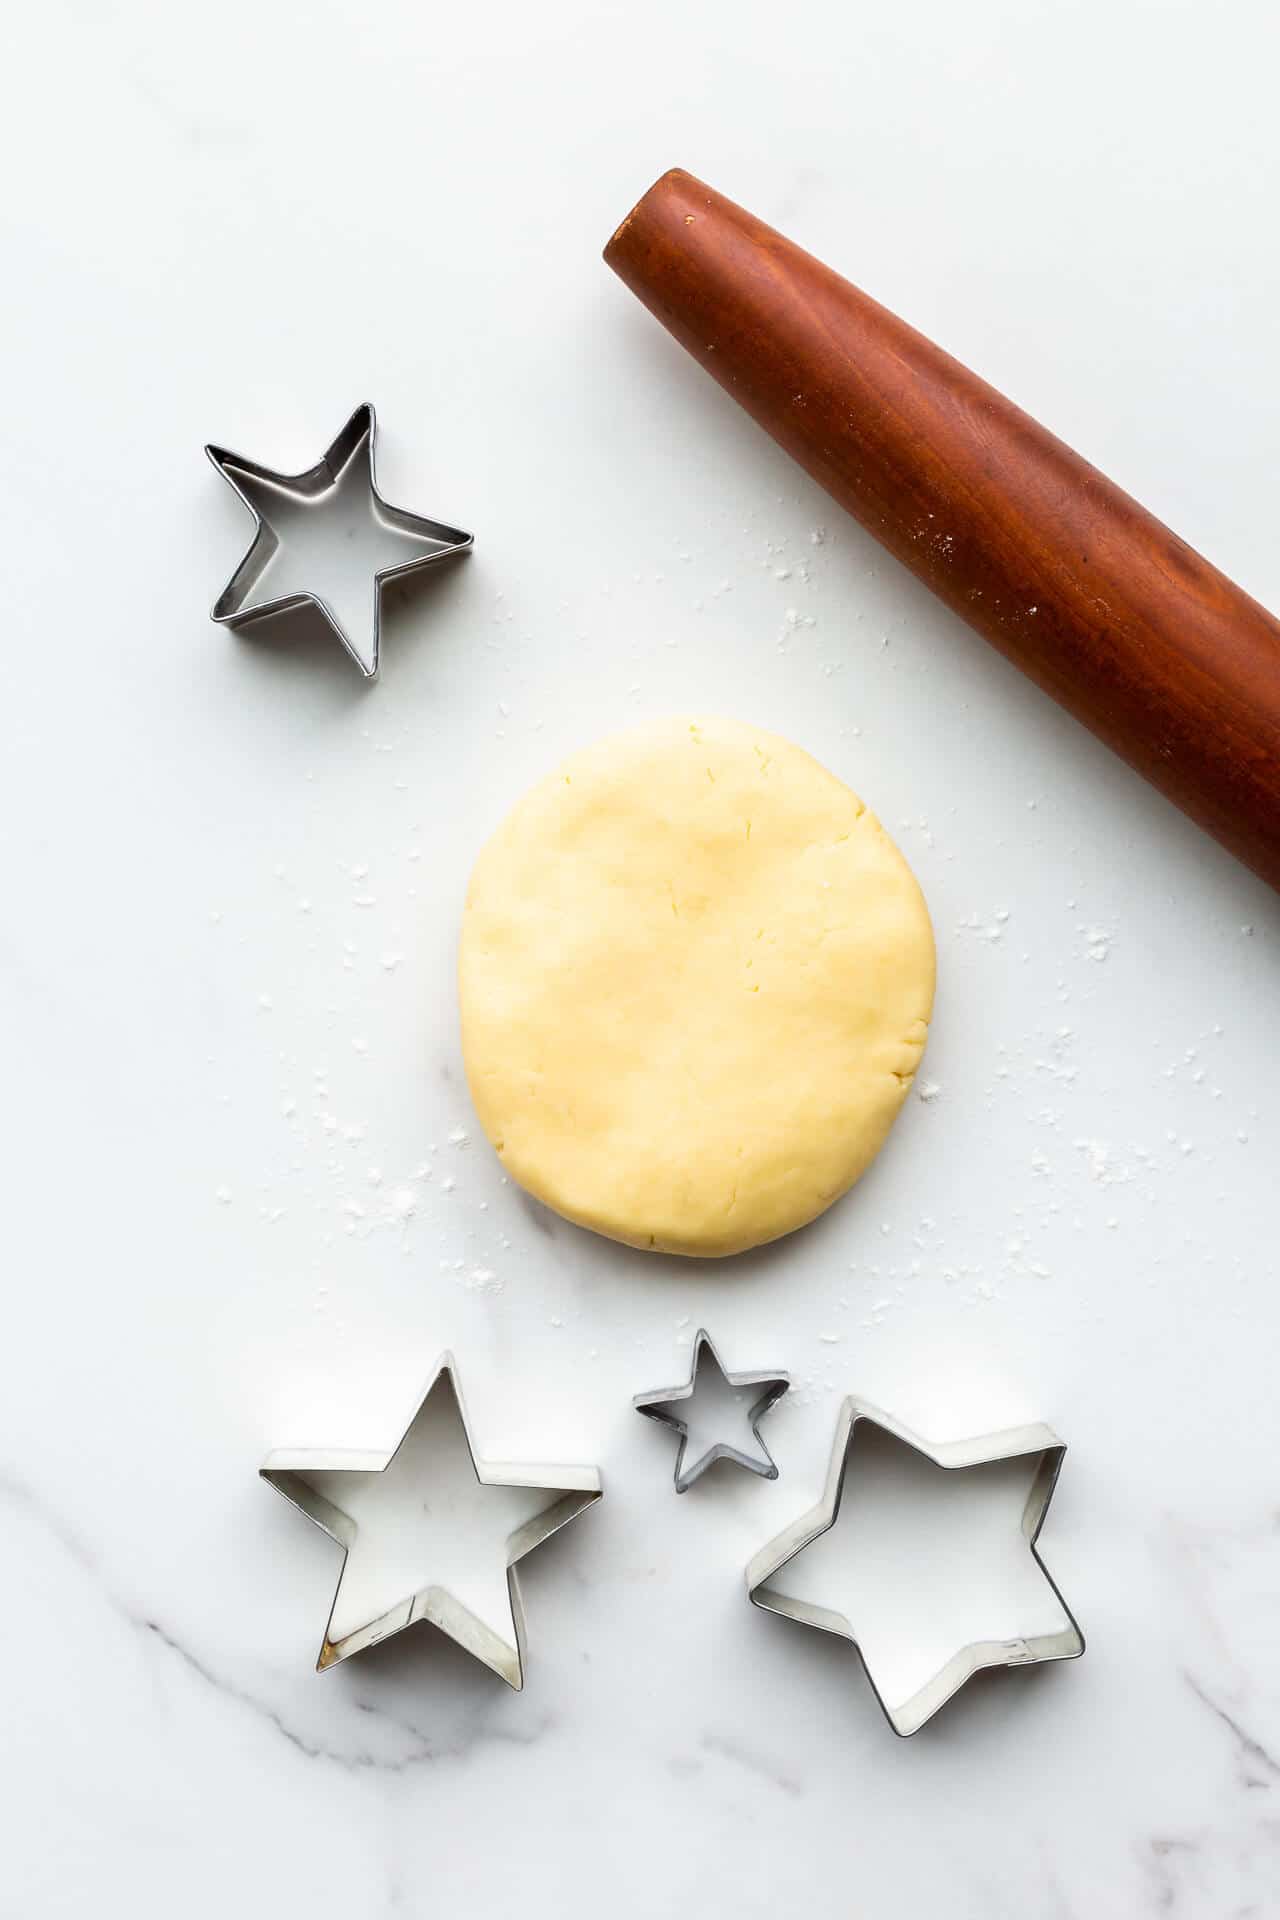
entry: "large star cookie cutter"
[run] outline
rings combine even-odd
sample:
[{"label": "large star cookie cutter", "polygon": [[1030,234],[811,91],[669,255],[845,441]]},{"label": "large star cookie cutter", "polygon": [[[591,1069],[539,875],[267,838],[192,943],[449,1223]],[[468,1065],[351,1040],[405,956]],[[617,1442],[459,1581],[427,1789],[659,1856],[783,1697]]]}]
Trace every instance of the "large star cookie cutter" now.
[{"label": "large star cookie cutter", "polygon": [[[747,1596],[755,1606],[852,1641],[877,1700],[894,1731],[902,1737],[916,1733],[979,1669],[1027,1666],[1079,1657],[1085,1649],[1084,1637],[1036,1546],[1067,1449],[1048,1425],[1034,1424],[974,1438],[942,1443],[927,1441],[870,1404],[851,1396],[842,1403],[823,1498],[756,1553],[746,1568]],[[859,1640],[856,1623],[841,1612],[785,1591],[777,1578],[803,1551],[835,1525],[841,1506],[855,1433],[861,1423],[887,1434],[935,1466],[951,1472],[990,1463],[1028,1458],[1032,1476],[1021,1518],[1021,1532],[1038,1569],[1054,1594],[1064,1620],[1059,1628],[1022,1637],[977,1639],[960,1647],[927,1682],[902,1701],[888,1698],[883,1677]]]},{"label": "large star cookie cutter", "polygon": [[523,1687],[527,1635],[516,1564],[602,1497],[601,1473],[593,1466],[534,1466],[488,1463],[477,1458],[451,1354],[441,1356],[402,1438],[389,1453],[309,1449],[272,1451],[259,1474],[344,1550],[342,1568],[316,1666],[321,1672],[422,1620],[433,1624],[517,1691]]}]

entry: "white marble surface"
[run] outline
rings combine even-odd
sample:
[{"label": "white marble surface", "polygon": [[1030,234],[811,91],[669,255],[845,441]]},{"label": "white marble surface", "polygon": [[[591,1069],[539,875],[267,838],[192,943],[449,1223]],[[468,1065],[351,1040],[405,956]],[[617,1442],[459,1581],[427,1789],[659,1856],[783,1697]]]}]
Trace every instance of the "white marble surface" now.
[{"label": "white marble surface", "polygon": [[[0,1735],[4,1915],[546,1915],[1020,1916],[1263,1915],[1280,1899],[1280,1478],[1276,1397],[1280,905],[899,573],[669,343],[598,262],[608,231],[662,167],[685,163],[825,255],[1014,394],[1273,606],[1279,604],[1275,8],[1107,3],[622,6],[85,5],[52,0],[9,22],[4,126],[5,884],[0,899],[6,1209],[0,1501],[6,1651]],[[469,1128],[450,973],[469,861],[509,801],[564,750],[643,713],[724,707],[778,726],[842,772],[882,814],[918,868],[940,933],[940,990],[926,1081],[865,1184],[814,1230],[759,1258],[706,1268],[617,1251],[526,1206]],[[888,1734],[848,1648],[747,1608],[740,1583],[747,1555],[817,1493],[839,1393],[854,1387],[939,1437],[1044,1417],[1072,1444],[1044,1546],[1090,1640],[1082,1663],[976,1683],[911,1743]],[[525,1563],[530,1684],[519,1698],[425,1631],[319,1679],[310,1669],[336,1578],[335,1551],[254,1477],[271,1445],[389,1445],[443,1346],[452,1346],[489,1457],[599,1461],[606,1500]],[[201,457],[207,437],[280,465],[309,463],[361,398],[378,403],[389,497],[476,530],[476,556],[389,616],[381,681],[366,689],[337,647],[237,641],[206,616],[245,539],[241,510]],[[739,1477],[672,1496],[668,1436],[630,1411],[630,1394],[677,1378],[701,1319],[737,1366],[790,1366],[800,1387],[770,1418],[779,1482]]]}]

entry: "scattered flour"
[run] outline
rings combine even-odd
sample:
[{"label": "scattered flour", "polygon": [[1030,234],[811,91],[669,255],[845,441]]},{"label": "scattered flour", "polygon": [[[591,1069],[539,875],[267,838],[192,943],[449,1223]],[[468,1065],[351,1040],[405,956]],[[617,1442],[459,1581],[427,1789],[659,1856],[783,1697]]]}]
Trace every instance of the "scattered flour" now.
[{"label": "scattered flour", "polygon": [[1088,1172],[1095,1182],[1103,1186],[1127,1183],[1133,1177],[1128,1166],[1116,1160],[1111,1149],[1103,1143],[1096,1140],[1080,1139],[1073,1143],[1077,1150],[1085,1155]]},{"label": "scattered flour", "polygon": [[465,1285],[468,1291],[493,1295],[502,1292],[505,1283],[500,1279],[493,1269],[483,1266],[476,1266],[466,1278]]}]

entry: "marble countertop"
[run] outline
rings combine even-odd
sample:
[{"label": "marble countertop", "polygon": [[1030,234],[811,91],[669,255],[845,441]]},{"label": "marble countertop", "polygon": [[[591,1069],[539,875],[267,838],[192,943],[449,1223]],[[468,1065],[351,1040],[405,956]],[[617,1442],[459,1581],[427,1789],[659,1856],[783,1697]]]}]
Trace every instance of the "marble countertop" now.
[{"label": "marble countertop", "polygon": [[[1275,10],[1135,4],[843,6],[489,6],[435,19],[413,5],[86,9],[51,0],[15,29],[5,219],[6,824],[0,967],[5,1009],[6,1298],[0,1457],[7,1654],[0,1774],[7,1819],[0,1911],[14,1916],[439,1915],[683,1915],[1227,1917],[1275,1911],[1280,1877],[1280,1480],[1276,1386],[1280,903],[917,588],[688,362],[598,261],[608,231],[661,169],[683,163],[794,235],[997,382],[1273,607],[1279,605]],[[756,1257],[708,1267],[613,1248],[525,1202],[475,1131],[460,1070],[452,971],[460,906],[473,854],[514,797],[563,753],[630,718],[725,708],[779,729],[839,771],[880,814],[920,874],[939,933],[939,1000],[924,1076],[874,1171],[816,1227]],[[913,1741],[888,1732],[850,1648],[746,1605],[746,1559],[818,1494],[841,1396],[854,1389],[937,1438],[1046,1419],[1070,1444],[1043,1549],[1090,1642],[1083,1662],[976,1681]],[[523,1563],[529,1684],[519,1696],[425,1628],[317,1678],[312,1667],[337,1573],[336,1551],[255,1477],[272,1446],[390,1447],[442,1348],[453,1348],[487,1457],[599,1463],[605,1500]],[[475,556],[388,607],[381,679],[367,688],[334,643],[235,638],[207,616],[246,539],[243,511],[200,454],[210,438],[282,468],[311,462],[362,398],[379,406],[381,480],[390,499],[476,530]],[[797,1383],[768,1426],[778,1481],[723,1473],[675,1499],[669,1436],[631,1411],[631,1395],[679,1378],[702,1322],[735,1366],[788,1368]]]}]

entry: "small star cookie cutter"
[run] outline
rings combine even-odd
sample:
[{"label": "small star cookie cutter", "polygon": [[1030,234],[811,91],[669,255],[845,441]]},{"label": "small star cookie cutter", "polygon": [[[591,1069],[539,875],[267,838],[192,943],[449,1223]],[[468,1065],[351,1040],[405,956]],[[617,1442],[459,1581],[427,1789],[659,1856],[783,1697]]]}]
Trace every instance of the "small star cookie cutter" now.
[{"label": "small star cookie cutter", "polygon": [[[377,488],[374,456],[376,418],[373,406],[365,402],[356,409],[316,465],[299,474],[285,475],[214,444],[206,445],[205,454],[248,509],[254,519],[254,536],[249,548],[211,609],[212,621],[237,628],[269,620],[305,605],[321,614],[366,679],[376,678],[379,664],[382,589],[387,582],[402,579],[473,548],[473,534],[389,504]],[[373,520],[386,532],[405,536],[425,550],[376,572],[373,579],[371,621],[367,634],[359,636],[347,630],[322,596],[300,589],[255,601],[254,592],[281,547],[281,539],[263,509],[263,493],[273,491],[293,506],[316,510],[335,497],[356,461],[362,461],[367,471],[368,504]]]},{"label": "small star cookie cutter", "polygon": [[[686,1492],[717,1459],[727,1459],[764,1479],[777,1480],[779,1471],[759,1433],[762,1418],[789,1389],[789,1376],[783,1373],[727,1372],[707,1331],[700,1327],[694,1337],[690,1377],[686,1384],[636,1395],[632,1402],[637,1411],[673,1429],[681,1438],[674,1467],[674,1484],[677,1495]],[[674,1409],[694,1394],[704,1353],[708,1356],[726,1384],[733,1390],[755,1387],[761,1389],[747,1416],[762,1457],[754,1457],[726,1443],[718,1443],[699,1456],[686,1471],[684,1464],[688,1442],[688,1425]]]},{"label": "small star cookie cutter", "polygon": [[[316,1665],[319,1673],[421,1621],[430,1622],[518,1692],[523,1688],[527,1633],[516,1564],[603,1496],[601,1475],[595,1466],[532,1466],[485,1462],[477,1457],[452,1354],[445,1352],[437,1362],[397,1446],[385,1452],[312,1449],[279,1449],[268,1455],[258,1474],[344,1550],[342,1568]],[[432,1417],[456,1422],[477,1486],[551,1496],[545,1506],[521,1501],[531,1509],[502,1541],[511,1634],[509,1640],[447,1586],[423,1579],[391,1603],[335,1633],[344,1585],[360,1547],[360,1524],[333,1496],[343,1485],[386,1474],[396,1461],[409,1455],[410,1471],[418,1466],[412,1450],[421,1444],[428,1408],[435,1400]],[[429,1476],[423,1473],[421,1499],[415,1494],[413,1518],[431,1511]],[[316,1487],[322,1476],[338,1477],[339,1486]],[[436,1503],[449,1513],[447,1493],[442,1490]]]},{"label": "small star cookie cutter", "polygon": [[[852,1641],[881,1710],[895,1733],[904,1738],[915,1733],[981,1668],[1023,1667],[1080,1657],[1086,1649],[1083,1634],[1036,1547],[1067,1449],[1051,1428],[1039,1423],[952,1442],[929,1442],[871,1404],[852,1396],[843,1401],[822,1500],[754,1554],[746,1570],[747,1596],[755,1606]],[[1065,1624],[1058,1630],[1022,1638],[982,1640],[963,1645],[924,1686],[896,1706],[887,1697],[847,1616],[783,1592],[774,1582],[781,1570],[835,1523],[839,1513],[855,1430],[862,1423],[884,1432],[939,1468],[954,1470],[1037,1455],[1020,1526],[1034,1560],[1062,1610]]]}]

